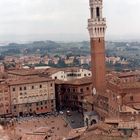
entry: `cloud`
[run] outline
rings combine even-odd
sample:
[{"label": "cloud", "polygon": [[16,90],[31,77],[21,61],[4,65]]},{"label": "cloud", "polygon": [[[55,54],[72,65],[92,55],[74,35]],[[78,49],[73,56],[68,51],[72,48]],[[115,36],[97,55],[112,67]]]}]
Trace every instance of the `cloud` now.
[{"label": "cloud", "polygon": [[[1,0],[0,7],[0,18],[1,16],[0,25],[0,36],[3,40],[4,38],[8,40],[10,37],[5,36],[10,36],[17,38],[18,35],[28,35],[32,34],[32,35],[36,34],[40,35],[47,34],[60,34],[80,34],[84,38],[88,39],[88,32],[86,28],[87,26],[87,18],[89,18],[89,5],[88,0],[32,0]],[[136,34],[140,34],[139,23],[140,25],[140,20],[138,16],[139,11],[140,1],[138,0],[104,0],[104,16],[107,17],[107,24],[108,28],[107,31],[107,35],[117,35]]]},{"label": "cloud", "polygon": [[135,36],[139,36],[140,34],[140,27],[139,29],[140,19],[138,18],[139,14],[139,10],[140,2],[139,0],[112,0],[114,1],[107,0],[105,3],[105,14],[107,17],[107,21],[108,27],[107,34],[111,35],[124,36],[131,36],[131,37]]}]

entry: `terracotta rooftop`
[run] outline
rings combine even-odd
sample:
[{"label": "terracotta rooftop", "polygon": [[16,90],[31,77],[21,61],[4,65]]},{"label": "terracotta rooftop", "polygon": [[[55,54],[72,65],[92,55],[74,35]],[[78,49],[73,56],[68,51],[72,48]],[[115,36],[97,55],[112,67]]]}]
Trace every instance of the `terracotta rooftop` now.
[{"label": "terracotta rooftop", "polygon": [[89,140],[93,139],[98,140],[125,140],[125,139],[117,129],[115,129],[113,130],[112,126],[104,123],[99,123],[101,124],[97,124],[90,127],[84,132],[85,133],[81,135],[79,140]]},{"label": "terracotta rooftop", "polygon": [[128,72],[120,72],[115,74],[120,78],[128,77],[132,77],[135,76],[140,75],[140,71],[132,71]]},{"label": "terracotta rooftop", "polygon": [[131,80],[127,82],[123,82],[122,84],[121,79],[122,78],[123,78],[138,76],[140,77],[140,75],[139,70],[138,72],[134,72],[124,73],[119,73],[118,76],[112,74],[108,74],[107,76],[107,80],[110,85],[117,87],[121,89],[127,89],[140,88],[140,83],[139,78],[135,78],[137,79],[132,82],[131,81]]},{"label": "terracotta rooftop", "polygon": [[77,72],[81,69],[83,68],[77,67],[67,67],[65,68],[49,68],[47,69],[42,73],[47,74],[53,74],[60,71],[69,72]]},{"label": "terracotta rooftop", "polygon": [[28,135],[28,138],[27,135],[23,135],[22,138],[24,140],[44,140],[46,136],[44,135],[34,135],[36,134],[32,135],[34,134],[30,135],[32,134]]},{"label": "terracotta rooftop", "polygon": [[119,86],[123,89],[127,89],[140,88],[140,82],[134,82],[132,83],[128,83],[122,84]]},{"label": "terracotta rooftop", "polygon": [[128,106],[124,105],[123,104],[121,111],[119,112],[126,113],[130,113],[135,114],[133,113],[138,114],[139,114],[139,111],[136,110]]},{"label": "terracotta rooftop", "polygon": [[27,76],[34,75],[38,75],[45,70],[41,70],[29,69],[19,69],[21,70],[16,70],[8,71],[8,74],[10,74],[22,76]]},{"label": "terracotta rooftop", "polygon": [[62,70],[60,69],[62,68],[49,68],[47,69],[43,72],[41,73],[44,74],[50,75],[55,73]]},{"label": "terracotta rooftop", "polygon": [[118,123],[122,121],[122,119],[116,117],[114,118],[107,118],[105,119],[105,123],[110,124],[120,124]]},{"label": "terracotta rooftop", "polygon": [[26,78],[22,79],[24,78],[10,80],[9,78],[6,82],[10,85],[13,86],[11,85],[16,85],[27,84],[38,83],[43,82],[54,81],[54,80],[50,78],[38,77],[34,77],[30,78]]},{"label": "terracotta rooftop", "polygon": [[96,99],[94,97],[90,95],[91,96],[86,96],[85,99],[85,101],[91,104],[93,104],[93,101]]},{"label": "terracotta rooftop", "polygon": [[58,84],[71,85],[80,85],[91,84],[92,82],[92,81],[91,77],[84,77],[84,78],[72,80],[66,81],[56,80],[57,85]]},{"label": "terracotta rooftop", "polygon": [[92,82],[90,77],[84,77],[84,78],[73,80],[65,82],[66,84],[79,85],[88,84],[92,83]]},{"label": "terracotta rooftop", "polygon": [[84,128],[80,128],[71,130],[67,137],[67,138],[64,139],[66,140],[73,140],[77,138],[81,138],[79,137],[86,131],[86,127],[82,127]]},{"label": "terracotta rooftop", "polygon": [[87,131],[92,131],[98,129],[103,131],[106,132],[110,131],[112,128],[112,126],[104,123],[98,123],[100,124],[96,124],[88,128]]}]

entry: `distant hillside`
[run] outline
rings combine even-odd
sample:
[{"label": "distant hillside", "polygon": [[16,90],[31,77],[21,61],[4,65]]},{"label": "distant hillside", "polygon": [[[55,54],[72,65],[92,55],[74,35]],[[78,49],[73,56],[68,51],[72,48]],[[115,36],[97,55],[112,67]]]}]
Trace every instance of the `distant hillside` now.
[{"label": "distant hillside", "polygon": [[40,54],[42,55],[47,53],[48,54],[61,54],[72,53],[78,55],[82,54],[83,55],[87,55],[89,52],[89,42],[85,41],[81,42],[70,42],[66,43],[62,42],[46,41],[35,41],[35,42],[24,44],[20,44],[12,43],[8,45],[0,47],[0,53],[2,53],[4,55],[12,55],[29,54]]}]

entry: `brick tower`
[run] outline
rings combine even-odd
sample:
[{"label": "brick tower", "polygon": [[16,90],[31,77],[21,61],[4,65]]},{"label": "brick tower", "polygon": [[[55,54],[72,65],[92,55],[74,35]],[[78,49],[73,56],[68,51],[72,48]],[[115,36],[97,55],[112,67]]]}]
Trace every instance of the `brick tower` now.
[{"label": "brick tower", "polygon": [[94,91],[101,93],[105,91],[105,76],[106,72],[105,67],[105,38],[106,22],[105,18],[102,17],[102,12],[103,4],[102,0],[90,0],[90,8],[91,16],[89,20],[88,21],[88,28],[90,36],[91,52],[91,59],[92,67],[93,81],[93,85]]}]

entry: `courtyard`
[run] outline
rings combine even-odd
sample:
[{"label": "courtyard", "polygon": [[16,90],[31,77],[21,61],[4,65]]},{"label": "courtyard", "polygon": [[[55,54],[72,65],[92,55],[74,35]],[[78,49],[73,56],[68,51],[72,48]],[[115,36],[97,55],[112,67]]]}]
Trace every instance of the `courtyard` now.
[{"label": "courtyard", "polygon": [[63,114],[51,115],[32,116],[27,117],[23,117],[11,119],[4,129],[10,140],[32,140],[30,139],[37,140],[58,140],[63,139],[63,138],[68,136],[69,132],[73,129],[79,128],[84,126],[83,117],[80,113],[76,112],[71,112],[71,114],[69,116],[64,110]]},{"label": "courtyard", "polygon": [[[45,138],[47,139],[54,140],[61,139],[67,136],[71,129],[67,123],[65,121],[62,116],[56,116],[50,115],[48,116],[32,117],[20,118],[14,121],[15,122],[11,125],[8,125],[5,129],[5,130],[8,135],[10,139],[11,140],[16,140],[16,138],[14,138],[14,136],[17,137],[17,136],[23,140],[32,140],[30,139],[37,140],[44,140]],[[12,138],[13,136],[13,139]]]}]

